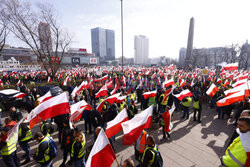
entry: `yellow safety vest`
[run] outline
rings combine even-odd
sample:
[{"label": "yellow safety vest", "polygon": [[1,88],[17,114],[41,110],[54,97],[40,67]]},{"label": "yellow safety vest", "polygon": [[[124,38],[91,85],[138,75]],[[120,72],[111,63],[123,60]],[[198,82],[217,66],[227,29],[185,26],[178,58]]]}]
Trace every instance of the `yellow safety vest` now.
[{"label": "yellow safety vest", "polygon": [[[169,97],[168,97],[165,99],[165,94],[161,94],[160,98],[163,97],[162,102],[161,102],[161,105],[163,105],[166,106],[168,102],[168,99]],[[165,100],[164,99],[165,99]]]},{"label": "yellow safety vest", "polygon": [[124,107],[124,105],[127,103],[123,102],[120,104],[119,111],[122,111]]},{"label": "yellow safety vest", "polygon": [[[26,136],[22,139],[20,141],[22,142],[32,139],[32,133],[29,126],[28,125],[29,130],[26,132]],[[19,128],[19,131],[18,134],[20,138],[22,133],[22,128]]]},{"label": "yellow safety vest", "polygon": [[14,135],[13,138],[12,136],[8,142],[7,140],[7,144],[1,149],[1,155],[6,156],[12,154],[15,150],[16,152],[17,147],[16,149],[16,144],[14,140],[15,140],[15,139]]},{"label": "yellow safety vest", "polygon": [[131,96],[131,100],[132,98],[135,102],[136,96],[136,94],[134,92]]},{"label": "yellow safety vest", "polygon": [[243,147],[239,137],[237,137],[227,149],[224,156],[222,158],[224,164],[229,167],[243,167],[245,164],[247,159],[247,155],[246,152]]},{"label": "yellow safety vest", "polygon": [[193,108],[198,109],[200,109],[199,102],[200,101],[193,101]]},{"label": "yellow safety vest", "polygon": [[155,108],[156,106],[156,104],[155,97],[150,97],[149,99],[148,106],[151,106],[153,104]]},{"label": "yellow safety vest", "polygon": [[[155,153],[154,152],[150,150],[153,156],[153,157],[149,162],[148,167],[151,167],[153,164],[155,160]],[[152,147],[147,147],[143,153],[142,160],[141,158],[142,161],[140,162],[143,162],[145,155],[146,151],[151,148],[152,150]],[[153,150],[158,151],[157,148],[156,144],[153,149]]]},{"label": "yellow safety vest", "polygon": [[182,103],[182,105],[186,107],[190,107],[192,100],[189,96],[187,99],[188,101]]},{"label": "yellow safety vest", "polygon": [[[82,147],[79,152],[78,157],[78,158],[82,158],[84,155],[86,151],[85,148],[85,140],[82,142],[81,143]],[[75,156],[74,155],[74,144],[78,141],[74,141],[72,145],[71,157]]]},{"label": "yellow safety vest", "polygon": [[[48,143],[48,147],[45,152],[44,156],[45,157],[41,160],[36,161],[39,163],[45,163],[50,161],[51,159],[49,155],[50,148],[49,147],[49,139],[50,141],[49,137],[44,137],[44,138],[39,144],[40,146],[41,143],[46,142]],[[39,150],[39,145],[38,147],[36,152],[36,156],[38,156]]]}]

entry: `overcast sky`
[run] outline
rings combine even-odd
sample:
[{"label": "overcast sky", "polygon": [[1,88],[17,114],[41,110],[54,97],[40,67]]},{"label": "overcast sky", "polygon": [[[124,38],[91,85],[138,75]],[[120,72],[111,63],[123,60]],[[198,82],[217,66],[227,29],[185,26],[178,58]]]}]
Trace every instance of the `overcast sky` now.
[{"label": "overcast sky", "polygon": [[[233,43],[243,44],[248,39],[250,39],[250,0],[123,0],[124,18],[124,56],[129,57],[134,57],[134,35],[146,35],[149,39],[149,57],[157,57],[162,56],[178,58],[180,47],[186,47],[187,43],[188,31],[190,18],[194,17],[195,21],[194,30],[194,48],[207,47],[227,46]],[[121,39],[120,0],[50,0],[60,15],[60,21],[74,36],[74,41],[72,47],[88,48],[86,49],[91,52],[91,28],[100,27],[115,30],[116,57],[120,57],[121,53]],[[42,0],[32,0],[32,2],[41,2]]]}]

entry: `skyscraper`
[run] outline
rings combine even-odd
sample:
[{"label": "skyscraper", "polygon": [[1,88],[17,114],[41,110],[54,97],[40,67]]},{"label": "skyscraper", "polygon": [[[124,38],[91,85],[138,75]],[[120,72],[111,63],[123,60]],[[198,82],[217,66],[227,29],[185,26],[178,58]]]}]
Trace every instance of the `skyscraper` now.
[{"label": "skyscraper", "polygon": [[149,55],[149,40],[146,36],[140,35],[138,36],[134,36],[134,56],[135,64],[139,64],[144,65],[142,64],[147,64],[148,59]]},{"label": "skyscraper", "polygon": [[92,48],[92,52],[95,53],[96,56],[100,57],[100,61],[104,62],[106,60],[115,60],[115,34],[113,30],[110,30],[97,27],[98,28],[91,29],[91,34]]},{"label": "skyscraper", "polygon": [[189,66],[187,65],[191,64],[192,60],[192,56],[193,44],[194,28],[194,19],[193,16],[190,20],[189,30],[188,39],[186,54],[185,62],[185,66]]},{"label": "skyscraper", "polygon": [[42,22],[40,22],[38,26],[38,30],[40,43],[40,49],[44,51],[45,52],[53,51],[52,50],[52,41],[51,36],[50,25],[46,23]]}]

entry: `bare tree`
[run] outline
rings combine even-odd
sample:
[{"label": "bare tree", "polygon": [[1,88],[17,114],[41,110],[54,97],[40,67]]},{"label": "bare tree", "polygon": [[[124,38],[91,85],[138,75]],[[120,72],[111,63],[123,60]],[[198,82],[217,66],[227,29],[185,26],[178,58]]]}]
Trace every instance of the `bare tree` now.
[{"label": "bare tree", "polygon": [[6,42],[6,39],[9,32],[7,28],[7,20],[3,17],[1,17],[2,15],[3,10],[2,5],[1,3],[0,6],[0,54]]},{"label": "bare tree", "polygon": [[39,4],[38,3],[36,13],[32,8],[31,4],[27,1],[24,2],[19,0],[0,0],[4,7],[3,11],[2,16],[9,21],[8,27],[13,34],[19,39],[29,46],[35,54],[42,65],[51,77],[54,77],[56,72],[60,67],[61,61],[64,56],[66,51],[70,44],[72,39],[70,35],[65,31],[57,21],[55,10],[52,5],[48,4]]},{"label": "bare tree", "polygon": [[245,44],[244,43],[240,49],[239,62],[239,68],[247,70],[248,68],[249,65],[250,67],[250,46],[247,41]]}]

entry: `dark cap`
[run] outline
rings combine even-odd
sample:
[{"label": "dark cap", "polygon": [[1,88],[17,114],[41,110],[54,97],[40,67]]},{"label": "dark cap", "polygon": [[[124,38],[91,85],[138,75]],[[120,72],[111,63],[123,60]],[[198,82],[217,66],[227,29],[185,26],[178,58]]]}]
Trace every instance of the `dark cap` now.
[{"label": "dark cap", "polygon": [[34,140],[38,138],[39,137],[43,137],[43,134],[40,132],[36,132],[33,138]]}]

